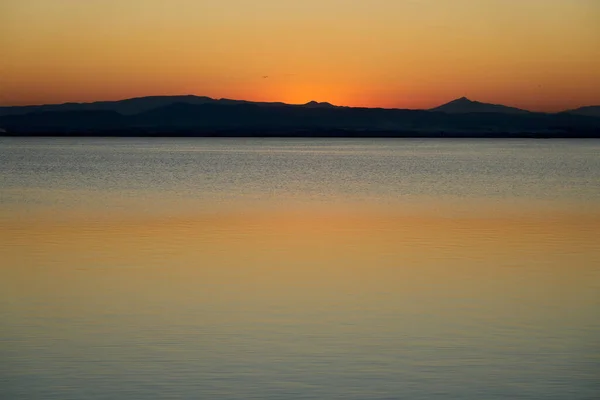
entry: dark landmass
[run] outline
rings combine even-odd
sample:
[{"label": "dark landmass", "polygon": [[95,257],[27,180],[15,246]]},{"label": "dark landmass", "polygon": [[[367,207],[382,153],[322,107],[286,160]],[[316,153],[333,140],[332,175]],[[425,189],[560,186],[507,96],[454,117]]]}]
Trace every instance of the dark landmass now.
[{"label": "dark landmass", "polygon": [[441,106],[432,109],[429,111],[435,111],[447,113],[458,113],[462,114],[469,113],[495,113],[518,114],[523,114],[530,113],[529,111],[497,104],[489,104],[471,100],[463,96],[462,98],[454,100]]},{"label": "dark landmass", "polygon": [[[23,106],[14,106],[0,107],[0,116],[11,115],[19,115],[37,112],[76,111],[115,111],[123,115],[132,115],[173,104],[178,103],[194,104],[197,105],[210,103],[215,104],[229,105],[238,104],[252,104],[268,106],[286,106],[287,104],[279,102],[252,102],[243,100],[221,99],[213,99],[209,97],[190,95],[184,95],[180,96],[153,96],[134,98],[117,101],[107,101],[87,103],[72,103],[41,105]],[[331,105],[328,103],[324,103],[310,102],[306,106],[319,105]]]},{"label": "dark landmass", "polygon": [[576,109],[567,111],[567,113],[579,115],[589,116],[596,117],[600,118],[600,106],[585,106],[587,107],[583,107]]},{"label": "dark landmass", "polygon": [[462,98],[430,110],[418,110],[340,107],[327,103],[310,102],[303,105],[255,102],[194,96],[158,96],[130,99],[113,102],[79,103],[17,107],[0,107],[0,136],[55,136],[210,137],[474,137],[509,138],[513,137],[548,138],[600,138],[600,117],[592,113],[598,106],[556,113],[538,113],[505,106],[477,102]]}]

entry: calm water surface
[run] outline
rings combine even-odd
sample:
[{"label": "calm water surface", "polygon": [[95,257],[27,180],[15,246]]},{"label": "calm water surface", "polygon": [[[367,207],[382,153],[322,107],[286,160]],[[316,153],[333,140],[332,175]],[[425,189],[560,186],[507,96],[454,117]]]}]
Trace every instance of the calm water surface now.
[{"label": "calm water surface", "polygon": [[0,139],[0,399],[600,399],[600,141],[481,140],[13,139]]}]

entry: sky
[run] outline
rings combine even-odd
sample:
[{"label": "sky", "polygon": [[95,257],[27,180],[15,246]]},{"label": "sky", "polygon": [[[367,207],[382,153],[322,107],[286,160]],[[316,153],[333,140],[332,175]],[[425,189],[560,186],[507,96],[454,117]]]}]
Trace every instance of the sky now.
[{"label": "sky", "polygon": [[461,97],[543,111],[555,111],[600,103],[600,0],[0,0],[0,105],[14,105],[111,100],[150,95],[194,94],[222,98],[302,103],[314,100],[349,106],[427,108]]}]

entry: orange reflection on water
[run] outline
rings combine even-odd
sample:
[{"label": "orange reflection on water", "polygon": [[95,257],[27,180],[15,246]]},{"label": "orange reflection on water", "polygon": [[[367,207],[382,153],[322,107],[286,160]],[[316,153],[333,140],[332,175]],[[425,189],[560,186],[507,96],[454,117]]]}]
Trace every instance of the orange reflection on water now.
[{"label": "orange reflection on water", "polygon": [[[310,211],[235,212],[179,217],[140,216],[134,217],[71,217],[52,215],[3,219],[0,235],[0,297],[9,326],[42,323],[47,333],[83,344],[101,340],[73,326],[81,321],[82,329],[135,342],[140,334],[151,335],[159,328],[188,335],[190,329],[219,329],[236,334],[250,328],[258,332],[268,326],[293,333],[327,334],[332,337],[347,331],[360,331],[362,335],[402,332],[418,337],[430,335],[438,329],[450,329],[457,320],[464,327],[474,324],[472,331],[460,333],[485,342],[491,321],[497,326],[541,326],[545,329],[567,329],[569,323],[588,324],[600,304],[599,241],[593,232],[600,224],[600,214],[555,212],[550,214],[498,213],[492,216],[457,215],[449,218],[432,212],[409,213],[355,210],[314,210]],[[63,318],[71,321],[69,326],[60,325]]]},{"label": "orange reflection on water", "polygon": [[[456,283],[470,277],[515,274],[515,268],[552,268],[560,279],[568,281],[574,269],[590,267],[600,262],[599,241],[593,232],[600,223],[600,214],[561,213],[529,215],[460,216],[446,217],[430,213],[410,214],[361,211],[349,212],[286,211],[270,212],[222,213],[181,217],[114,217],[58,220],[49,217],[26,221],[5,219],[0,235],[3,257],[1,274],[25,277],[33,271],[68,275],[75,269],[97,269],[92,274],[114,274],[145,279],[148,275],[189,276],[208,276],[212,279],[240,279],[247,283],[268,279],[294,283],[333,279],[352,280],[366,284],[369,276],[385,274],[406,281],[421,278]],[[111,267],[110,272],[99,267]]]}]

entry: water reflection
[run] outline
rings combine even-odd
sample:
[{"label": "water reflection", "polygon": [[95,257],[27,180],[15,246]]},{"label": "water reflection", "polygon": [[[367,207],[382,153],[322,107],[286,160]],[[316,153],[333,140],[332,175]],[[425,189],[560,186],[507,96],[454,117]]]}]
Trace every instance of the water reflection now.
[{"label": "water reflection", "polygon": [[[1,284],[4,335],[10,345],[2,347],[11,369],[6,372],[15,386],[25,373],[29,381],[48,389],[44,380],[57,378],[61,385],[77,387],[73,394],[107,391],[99,388],[116,378],[123,389],[133,384],[116,376],[122,373],[145,387],[158,379],[164,389],[178,393],[210,393],[232,399],[249,392],[257,397],[306,392],[323,395],[343,392],[354,398],[380,393],[410,393],[405,384],[421,387],[428,384],[451,393],[467,394],[495,384],[499,393],[542,393],[552,385],[596,389],[591,379],[600,290],[598,242],[593,233],[600,222],[600,215],[498,215],[486,219],[359,212],[293,212],[196,215],[192,218],[60,218],[53,215],[26,223],[6,219],[1,238],[4,252]],[[161,365],[173,370],[167,375],[190,387],[170,386]],[[51,385],[62,398],[69,394]],[[539,378],[538,389],[527,382]],[[472,384],[473,376],[488,383]],[[506,385],[524,385],[515,391]]]},{"label": "water reflection", "polygon": [[[154,187],[122,197],[122,190],[106,190],[96,199],[83,195],[81,187],[54,190],[33,185],[28,189],[3,190],[38,202],[1,201],[0,214],[0,391],[9,398],[50,399],[110,398],[146,398],[299,399],[309,398],[382,399],[387,398],[504,399],[508,398],[589,399],[598,393],[600,310],[600,211],[589,198],[514,199],[499,201],[493,198],[409,198],[363,199],[332,188],[326,201],[277,195],[214,201],[214,197],[176,194]],[[93,185],[85,190],[102,192]]]}]

